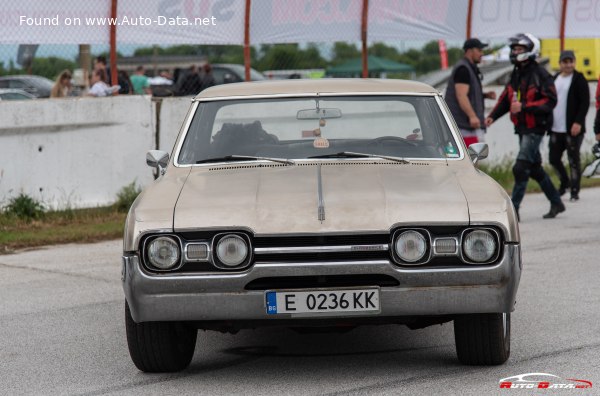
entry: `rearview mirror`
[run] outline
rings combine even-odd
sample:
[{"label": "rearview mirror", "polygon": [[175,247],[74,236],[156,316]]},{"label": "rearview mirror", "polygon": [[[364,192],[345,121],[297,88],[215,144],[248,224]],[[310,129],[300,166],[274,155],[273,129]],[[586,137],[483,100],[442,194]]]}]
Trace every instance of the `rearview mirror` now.
[{"label": "rearview mirror", "polygon": [[299,110],[297,114],[297,119],[301,120],[314,119],[318,119],[341,118],[342,114],[341,110],[337,108],[322,108],[318,109],[307,109]]}]

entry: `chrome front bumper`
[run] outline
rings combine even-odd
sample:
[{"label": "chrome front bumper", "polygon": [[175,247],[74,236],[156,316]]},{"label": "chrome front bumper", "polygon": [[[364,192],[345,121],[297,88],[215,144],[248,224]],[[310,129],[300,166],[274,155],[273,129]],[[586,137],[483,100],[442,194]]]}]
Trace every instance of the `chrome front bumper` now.
[{"label": "chrome front bumper", "polygon": [[516,294],[521,274],[521,257],[519,245],[505,244],[503,257],[497,265],[454,269],[402,269],[387,261],[283,264],[256,264],[242,273],[231,274],[189,275],[151,275],[143,270],[137,256],[133,255],[123,256],[122,280],[126,298],[135,322],[159,321],[258,320],[294,319],[291,315],[268,315],[266,311],[265,292],[260,290],[245,290],[245,285],[255,279],[268,277],[330,275],[381,274],[392,276],[398,280],[400,286],[380,288],[381,312],[375,316],[391,317],[421,315],[439,315],[473,313],[511,312],[514,308]]}]

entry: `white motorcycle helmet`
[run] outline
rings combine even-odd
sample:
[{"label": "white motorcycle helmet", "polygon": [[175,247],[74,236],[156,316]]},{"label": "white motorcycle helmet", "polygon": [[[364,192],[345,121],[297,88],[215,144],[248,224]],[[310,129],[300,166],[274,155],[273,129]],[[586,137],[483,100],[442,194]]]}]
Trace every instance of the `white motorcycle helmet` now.
[{"label": "white motorcycle helmet", "polygon": [[[509,39],[509,45],[511,49],[510,59],[513,64],[521,63],[530,60],[535,60],[539,56],[540,50],[540,41],[536,37],[529,33],[519,33]],[[516,46],[521,46],[525,47],[526,51],[520,54],[513,54],[512,50]]]}]

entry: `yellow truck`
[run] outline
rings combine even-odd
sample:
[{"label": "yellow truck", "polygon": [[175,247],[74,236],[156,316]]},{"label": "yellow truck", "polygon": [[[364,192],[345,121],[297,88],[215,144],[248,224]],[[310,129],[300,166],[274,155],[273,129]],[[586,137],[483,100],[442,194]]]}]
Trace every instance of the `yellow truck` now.
[{"label": "yellow truck", "polygon": [[[565,40],[564,50],[574,50],[576,58],[576,69],[585,75],[587,81],[595,81],[599,78],[600,72],[600,38],[574,38]],[[541,42],[541,56],[549,59],[551,69],[559,71],[560,39],[543,39]]]}]

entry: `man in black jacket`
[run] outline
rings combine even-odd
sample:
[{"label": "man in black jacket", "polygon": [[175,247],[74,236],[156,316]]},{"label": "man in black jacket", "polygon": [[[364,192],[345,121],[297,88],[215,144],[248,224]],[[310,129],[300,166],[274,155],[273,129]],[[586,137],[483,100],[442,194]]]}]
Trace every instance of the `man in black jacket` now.
[{"label": "man in black jacket", "polygon": [[515,127],[515,132],[519,137],[519,150],[513,170],[515,181],[512,193],[512,201],[518,215],[519,208],[525,194],[529,178],[536,180],[551,204],[549,212],[545,214],[542,218],[553,218],[566,209],[559,194],[549,177],[542,167],[542,161],[539,149],[543,136],[549,127],[548,121],[556,104],[556,89],[551,75],[535,61],[540,51],[540,43],[538,39],[529,33],[521,33],[509,39],[511,51],[510,59],[515,66],[510,81],[501,94],[495,107],[486,119],[486,126],[490,126],[497,119],[510,111],[510,117]]},{"label": "man in black jacket", "polygon": [[[588,84],[583,74],[575,70],[575,56],[573,51],[567,50],[561,52],[559,60],[560,71],[554,77],[557,94],[557,104],[553,111],[553,123],[550,134],[549,149],[549,160],[559,175],[560,179],[559,194],[563,194],[570,188],[570,201],[577,201],[579,197],[581,171],[580,150],[585,131],[585,118],[589,108],[590,96]],[[570,180],[562,161],[562,156],[566,149],[570,170]]]}]

